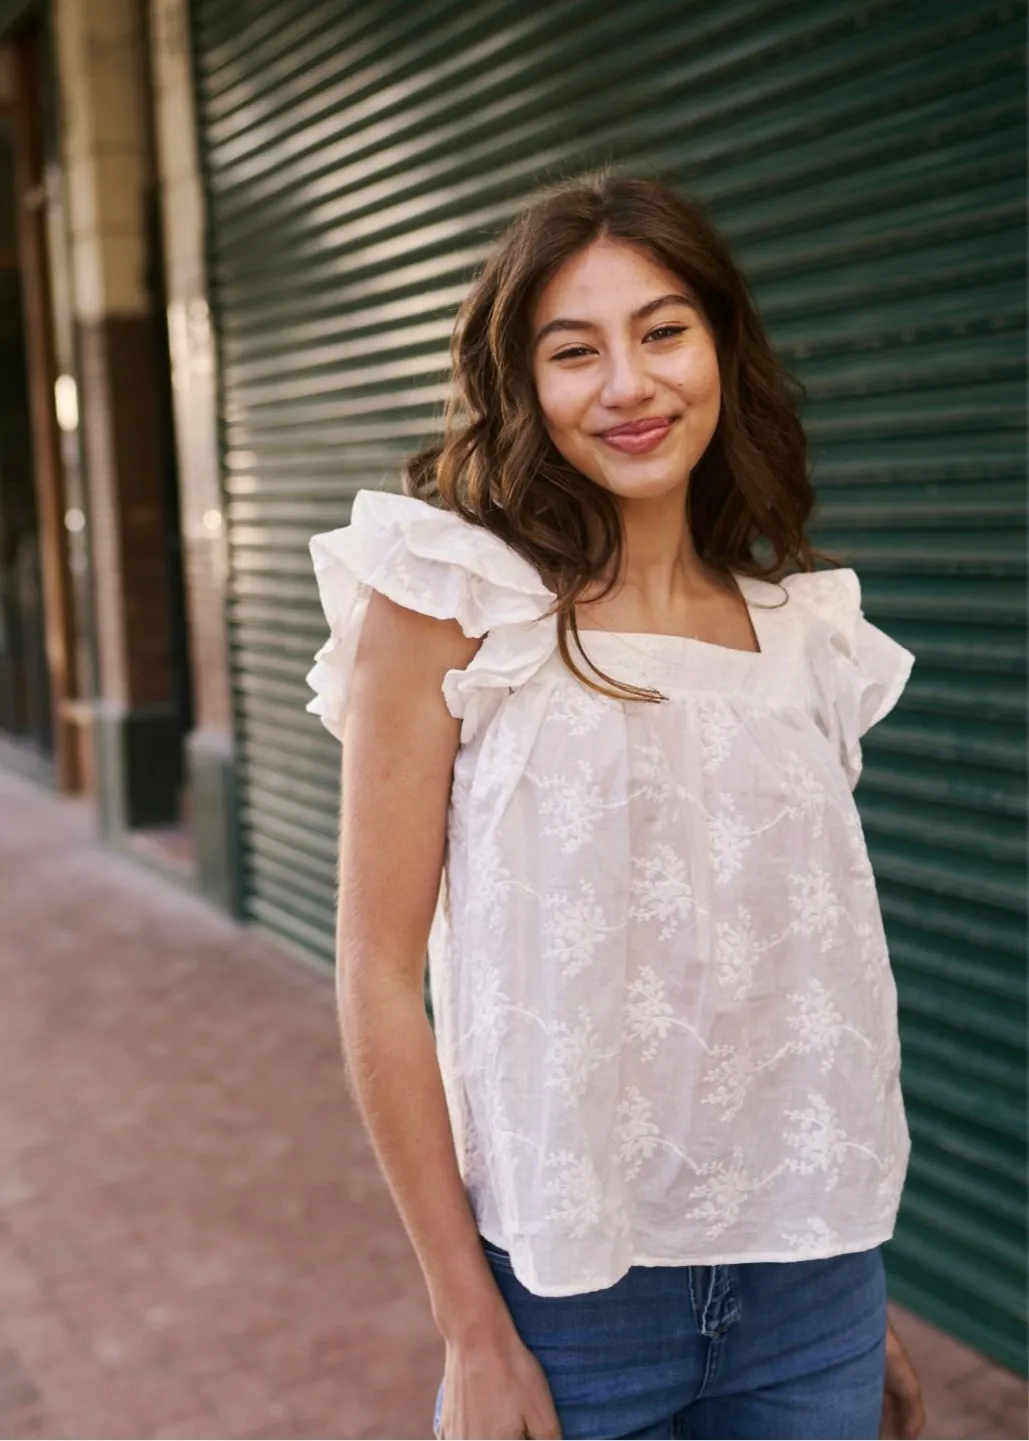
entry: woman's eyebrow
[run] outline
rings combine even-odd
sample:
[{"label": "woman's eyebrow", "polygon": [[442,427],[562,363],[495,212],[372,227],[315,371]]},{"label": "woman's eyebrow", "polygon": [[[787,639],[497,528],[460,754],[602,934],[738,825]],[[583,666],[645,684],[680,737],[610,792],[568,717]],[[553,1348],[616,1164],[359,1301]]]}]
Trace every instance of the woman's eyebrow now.
[{"label": "woman's eyebrow", "polygon": [[[555,332],[570,331],[594,331],[599,328],[594,322],[570,318],[558,317],[544,325],[535,337],[534,346],[538,346],[547,336]],[[697,305],[688,296],[678,293],[667,293],[647,303],[632,313],[631,320],[636,321],[646,318],[664,305],[672,303],[684,304],[695,310]]]},{"label": "woman's eyebrow", "polygon": [[675,303],[683,304],[696,311],[696,304],[689,296],[679,293],[668,293],[648,303],[633,313],[632,319],[637,320],[645,318],[666,304]]}]

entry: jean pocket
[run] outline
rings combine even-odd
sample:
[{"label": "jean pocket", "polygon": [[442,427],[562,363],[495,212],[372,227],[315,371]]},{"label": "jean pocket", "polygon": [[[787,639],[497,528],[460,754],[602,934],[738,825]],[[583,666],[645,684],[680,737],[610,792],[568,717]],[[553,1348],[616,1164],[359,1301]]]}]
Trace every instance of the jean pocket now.
[{"label": "jean pocket", "polygon": [[510,1258],[510,1254],[482,1237],[479,1238],[485,1255],[492,1268],[514,1274]]}]

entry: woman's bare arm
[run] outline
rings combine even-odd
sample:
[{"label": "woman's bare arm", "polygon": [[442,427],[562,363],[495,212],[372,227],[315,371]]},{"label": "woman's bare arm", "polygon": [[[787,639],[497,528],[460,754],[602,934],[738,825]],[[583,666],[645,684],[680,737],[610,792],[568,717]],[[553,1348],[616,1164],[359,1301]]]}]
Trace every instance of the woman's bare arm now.
[{"label": "woman's bare arm", "polygon": [[465,667],[478,647],[455,624],[415,614],[373,593],[358,648],[344,736],[337,986],[341,1026],[352,1082],[377,1155],[425,1276],[434,1316],[448,1346],[444,1435],[479,1436],[559,1435],[547,1384],[532,1355],[522,1346],[484,1256],[457,1163],[438,1062],[423,1002],[424,958],[442,872],[449,798],[460,727],[444,705],[440,686],[447,669]]}]

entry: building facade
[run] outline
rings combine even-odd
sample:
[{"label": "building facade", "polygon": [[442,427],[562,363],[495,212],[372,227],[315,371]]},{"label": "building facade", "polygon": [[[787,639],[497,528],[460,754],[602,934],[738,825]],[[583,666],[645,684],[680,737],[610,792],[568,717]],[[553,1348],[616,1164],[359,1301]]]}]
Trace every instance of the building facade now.
[{"label": "building facade", "polygon": [[[859,7],[811,0],[756,0],[640,7],[422,0],[56,0],[9,24],[8,53],[23,53],[27,22],[49,40],[54,75],[51,209],[61,197],[74,357],[50,368],[76,388],[81,425],[34,422],[76,439],[83,471],[80,503],[54,505],[68,550],[81,512],[89,582],[64,601],[69,635],[84,634],[96,650],[91,681],[75,681],[73,710],[91,740],[98,810],[114,840],[177,824],[199,888],[304,953],[332,961],[338,750],[304,712],[306,667],[324,632],[305,545],[310,533],[344,523],[357,488],[397,484],[400,463],[438,424],[452,315],[491,238],[537,184],[605,163],[671,178],[704,200],[740,258],[774,342],[804,384],[818,498],[816,542],[860,571],[868,612],[915,652],[919,663],[901,706],[870,738],[859,798],[898,978],[913,1156],[900,1227],[888,1254],[894,1296],[1011,1367],[1025,1367],[1025,145],[1025,19],[1009,0],[869,0]],[[67,672],[48,666],[52,714],[67,714]],[[23,492],[0,471],[0,500]]]}]

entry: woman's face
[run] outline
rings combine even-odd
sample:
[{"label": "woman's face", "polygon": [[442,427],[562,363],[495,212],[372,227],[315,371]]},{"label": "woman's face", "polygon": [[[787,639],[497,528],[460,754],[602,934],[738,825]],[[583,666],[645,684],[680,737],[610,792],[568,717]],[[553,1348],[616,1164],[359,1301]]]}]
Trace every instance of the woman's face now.
[{"label": "woman's face", "polygon": [[565,263],[539,296],[531,317],[533,377],[547,433],[562,456],[584,475],[622,499],[654,498],[684,485],[712,439],[719,415],[721,386],[712,329],[687,284],[644,252],[624,242],[599,239]]}]

